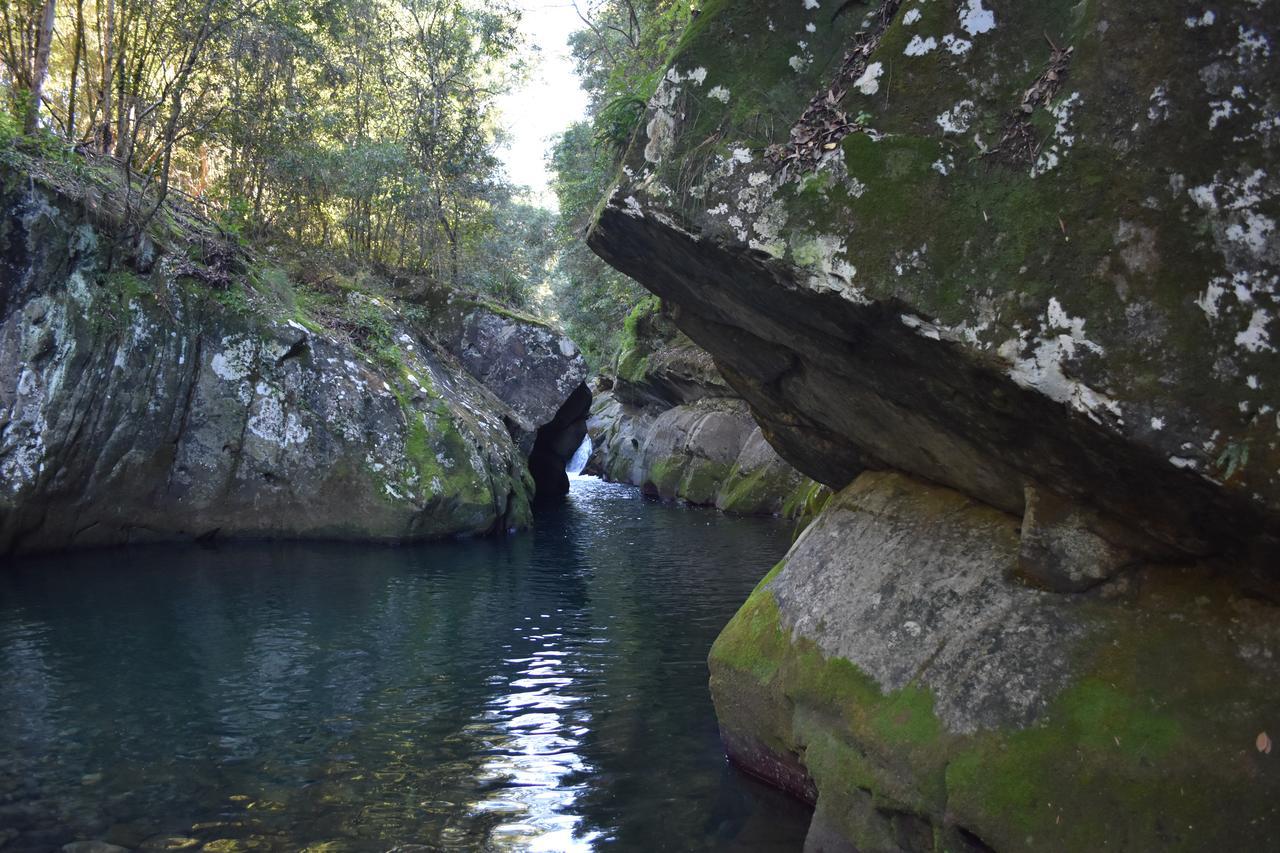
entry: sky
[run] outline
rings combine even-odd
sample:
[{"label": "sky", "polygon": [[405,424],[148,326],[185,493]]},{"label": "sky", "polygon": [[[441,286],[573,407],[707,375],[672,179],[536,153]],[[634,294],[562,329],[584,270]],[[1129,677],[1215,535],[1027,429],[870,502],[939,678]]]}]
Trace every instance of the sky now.
[{"label": "sky", "polygon": [[532,202],[554,209],[557,201],[548,188],[549,175],[545,161],[548,140],[585,114],[587,99],[575,76],[567,40],[570,33],[583,26],[569,0],[519,0],[518,4],[523,11],[521,26],[529,43],[540,47],[540,58],[524,87],[498,99],[504,124],[511,135],[510,145],[500,153],[512,183],[530,186]]}]

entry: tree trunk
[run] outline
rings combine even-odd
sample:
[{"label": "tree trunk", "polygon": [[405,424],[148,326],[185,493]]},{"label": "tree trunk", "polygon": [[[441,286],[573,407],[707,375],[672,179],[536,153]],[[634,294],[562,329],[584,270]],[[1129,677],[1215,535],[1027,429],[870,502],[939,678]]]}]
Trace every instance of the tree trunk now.
[{"label": "tree trunk", "polygon": [[55,0],[45,0],[42,16],[37,38],[30,90],[30,101],[24,124],[24,131],[29,134],[34,132],[37,127],[43,87],[48,71],[49,59],[53,36],[55,13]]},{"label": "tree trunk", "polygon": [[74,142],[76,138],[76,106],[78,75],[84,42],[84,27],[83,12],[84,0],[77,0],[76,13],[76,26],[72,60],[71,75],[68,102],[67,133],[69,139]]},{"label": "tree trunk", "polygon": [[103,37],[103,60],[100,101],[101,123],[96,134],[96,141],[99,151],[104,154],[110,153],[113,146],[112,122],[114,118],[113,98],[114,73],[116,64],[115,13],[115,0],[106,0],[106,16],[105,33]]}]

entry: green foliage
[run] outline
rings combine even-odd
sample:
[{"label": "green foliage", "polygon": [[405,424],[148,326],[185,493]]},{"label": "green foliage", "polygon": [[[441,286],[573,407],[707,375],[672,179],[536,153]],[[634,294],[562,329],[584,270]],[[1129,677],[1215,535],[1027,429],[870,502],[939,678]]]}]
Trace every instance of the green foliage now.
[{"label": "green foliage", "polygon": [[788,498],[783,507],[783,516],[797,519],[791,536],[794,542],[822,511],[833,494],[829,487],[812,480],[808,485],[799,490]]},{"label": "green foliage", "polygon": [[13,144],[21,136],[22,128],[20,121],[12,115],[7,110],[0,109],[0,146],[8,146]]},{"label": "green foliage", "polygon": [[589,120],[571,126],[556,140],[548,161],[554,174],[552,185],[559,204],[558,238],[560,249],[550,283],[550,303],[552,310],[582,350],[593,370],[610,366],[623,342],[622,327],[633,306],[646,294],[642,288],[595,257],[582,240],[596,207],[614,183],[619,157],[641,122],[646,103],[660,80],[669,55],[691,19],[691,7],[685,3],[645,0],[630,2],[606,0],[593,8],[589,25],[569,39],[584,88],[589,94]]},{"label": "green foliage", "polygon": [[213,295],[214,299],[225,307],[238,313],[247,314],[250,310],[249,294],[241,283],[236,282],[228,287],[214,291]]},{"label": "green foliage", "polygon": [[619,155],[624,152],[640,122],[645,110],[645,100],[632,95],[623,95],[613,99],[603,106],[596,115],[594,121],[595,132],[594,139],[597,144],[607,147]]},{"label": "green foliage", "polygon": [[[380,265],[408,268],[454,282],[481,252],[500,219],[493,210],[506,196],[496,156],[495,98],[525,69],[516,25],[520,14],[508,0],[477,4],[459,0],[216,0],[134,2],[88,0],[80,4],[57,4],[38,132],[22,143],[41,157],[66,158],[76,142],[115,156],[134,195],[125,199],[125,226],[140,231],[165,214],[161,201],[186,193],[229,235],[242,242],[279,237]],[[12,116],[26,116],[35,68],[34,29],[41,17],[42,0],[0,4],[0,92]],[[20,119],[0,118],[0,147],[19,137]],[[509,280],[498,290],[518,291]]]}]

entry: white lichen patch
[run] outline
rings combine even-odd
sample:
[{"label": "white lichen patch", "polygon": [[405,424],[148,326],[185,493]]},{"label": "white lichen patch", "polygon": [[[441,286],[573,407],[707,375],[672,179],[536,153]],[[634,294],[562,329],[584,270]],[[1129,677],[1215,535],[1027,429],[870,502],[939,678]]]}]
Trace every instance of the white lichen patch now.
[{"label": "white lichen patch", "polygon": [[646,126],[647,143],[643,153],[646,161],[656,164],[661,162],[674,145],[675,118],[673,114],[666,109],[660,107],[655,109]]},{"label": "white lichen patch", "polygon": [[1075,134],[1070,132],[1073,112],[1082,102],[1080,92],[1075,92],[1050,107],[1050,112],[1055,120],[1055,127],[1050,136],[1051,142],[1047,143],[1029,172],[1034,179],[1056,168],[1066,153],[1074,144],[1076,140]]},{"label": "white lichen patch", "polygon": [[1208,283],[1205,292],[1194,301],[1201,309],[1209,320],[1214,320],[1218,318],[1220,310],[1219,301],[1226,292],[1226,279],[1222,277],[1216,277]]},{"label": "white lichen patch", "polygon": [[1237,334],[1234,340],[1236,345],[1252,353],[1267,351],[1274,351],[1274,346],[1271,344],[1267,328],[1272,318],[1263,308],[1254,309],[1248,326]]},{"label": "white lichen patch", "polygon": [[256,346],[253,340],[244,336],[228,336],[221,339],[222,350],[213,355],[210,362],[210,368],[214,374],[224,381],[240,381],[249,376],[253,369],[253,361],[256,354]]},{"label": "white lichen patch", "polygon": [[1169,102],[1167,90],[1164,85],[1157,85],[1149,96],[1147,116],[1152,123],[1162,122],[1167,119],[1169,114]]},{"label": "white lichen patch", "polygon": [[904,55],[913,57],[926,55],[936,49],[938,45],[937,40],[932,36],[925,38],[915,34],[904,50]]},{"label": "white lichen patch", "polygon": [[952,330],[914,315],[908,314],[900,314],[900,321],[906,326],[922,337],[932,340],[957,340],[957,336]]},{"label": "white lichen patch", "polygon": [[786,206],[781,200],[770,203],[752,224],[752,230],[757,236],[749,240],[749,246],[754,249],[765,252],[775,257],[782,258],[785,254],[786,244],[782,235],[787,219]]},{"label": "white lichen patch", "polygon": [[918,8],[912,8],[905,13],[902,19],[902,24],[909,26],[914,24],[921,20],[922,14]]},{"label": "white lichen patch", "polygon": [[634,195],[629,195],[624,200],[623,212],[635,218],[644,218],[644,212],[640,204]]},{"label": "white lichen patch", "polygon": [[938,125],[942,130],[944,134],[962,134],[967,132],[976,116],[974,101],[965,99],[959,102],[946,111],[938,115],[935,120]]},{"label": "white lichen patch", "polygon": [[1071,316],[1056,298],[1051,298],[1045,312],[1043,331],[1033,340],[1027,341],[1029,333],[1025,331],[1001,345],[997,352],[1011,364],[1006,373],[1020,386],[1039,392],[1084,414],[1097,423],[1124,424],[1119,404],[1109,396],[1070,376],[1067,371],[1068,363],[1079,355],[1081,348],[1102,356],[1104,348],[1084,336],[1085,319]]},{"label": "white lichen patch", "polygon": [[1187,194],[1197,206],[1205,212],[1213,228],[1216,244],[1237,276],[1237,290],[1259,274],[1258,264],[1275,263],[1280,255],[1275,244],[1276,223],[1263,209],[1276,195],[1275,184],[1262,169],[1255,169],[1245,174],[1228,176],[1218,173],[1211,182],[1189,188]]},{"label": "white lichen patch", "polygon": [[942,46],[950,53],[955,56],[963,56],[971,50],[972,46],[972,42],[954,34],[948,34],[943,36],[942,41]]},{"label": "white lichen patch", "polygon": [[730,101],[730,91],[725,87],[721,85],[717,85],[707,92],[708,97],[726,104]]},{"label": "white lichen patch", "polygon": [[264,441],[282,448],[292,445],[300,445],[306,442],[310,433],[295,412],[285,412],[283,396],[280,391],[264,382],[258,382],[255,388],[256,394],[253,407],[246,425],[248,432]]},{"label": "white lichen patch", "polygon": [[1196,15],[1188,16],[1185,20],[1185,25],[1188,29],[1205,28],[1214,24],[1216,18],[1215,13],[1211,10],[1207,10],[1197,17]]},{"label": "white lichen patch", "polygon": [[1244,25],[1239,25],[1237,32],[1237,43],[1232,50],[1232,54],[1240,65],[1251,65],[1270,58],[1271,52],[1270,41],[1266,35]]},{"label": "white lichen patch", "polygon": [[854,84],[854,88],[863,94],[868,96],[876,94],[879,89],[879,80],[883,73],[883,65],[879,62],[874,62],[869,64],[862,74]]},{"label": "white lichen patch", "polygon": [[6,485],[9,492],[14,495],[34,483],[45,468],[46,447],[44,437],[48,428],[44,410],[45,398],[39,376],[31,366],[24,366],[18,378],[15,397],[8,412],[0,412],[8,419],[0,435],[0,482]]},{"label": "white lichen patch", "polygon": [[1216,129],[1222,121],[1229,118],[1238,112],[1235,105],[1229,99],[1222,99],[1209,102],[1211,112],[1208,123],[1209,129]]},{"label": "white lichen patch", "polygon": [[960,25],[971,37],[991,31],[996,27],[995,17],[993,12],[984,8],[982,0],[968,0],[967,4],[961,7],[959,14]]},{"label": "white lichen patch", "polygon": [[810,274],[808,282],[810,288],[819,292],[835,292],[843,298],[856,304],[871,304],[865,293],[853,283],[857,275],[857,270],[847,259],[847,250],[844,240],[834,235],[818,235],[792,247],[792,256],[796,263],[804,267]]},{"label": "white lichen patch", "polygon": [[1064,363],[1072,357],[1074,351],[1063,339],[1064,335],[1050,338],[1042,338],[1033,343],[1029,356],[1023,356],[1024,342],[1018,338],[1011,339],[1000,347],[999,353],[1012,364],[1006,372],[1019,386],[1039,392],[1058,402],[1068,405],[1098,423],[1104,423],[1104,414],[1119,420],[1121,413],[1119,404],[1108,396],[1067,375],[1064,369]]}]

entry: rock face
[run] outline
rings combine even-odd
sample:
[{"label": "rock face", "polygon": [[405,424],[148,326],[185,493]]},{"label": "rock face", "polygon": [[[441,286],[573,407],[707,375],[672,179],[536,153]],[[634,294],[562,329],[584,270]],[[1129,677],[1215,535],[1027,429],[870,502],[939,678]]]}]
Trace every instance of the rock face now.
[{"label": "rock face", "polygon": [[720,636],[711,652],[712,690],[729,754],[753,772],[817,804],[807,850],[913,850],[1156,850],[1261,849],[1269,846],[1280,817],[1280,764],[1256,748],[1257,734],[1276,727],[1275,688],[1280,682],[1280,627],[1274,602],[1243,595],[1235,583],[1202,568],[1163,566],[1136,571],[1084,595],[1058,595],[1017,583],[1020,519],[955,492],[892,473],[868,472],[834,497]]},{"label": "rock face", "polygon": [[1278,771],[1253,740],[1274,718],[1274,607],[1280,539],[1280,358],[1275,340],[1280,262],[1276,114],[1280,99],[1279,20],[1272,2],[1207,9],[1115,0],[1016,2],[1009,0],[884,0],[867,4],[722,4],[707,8],[691,26],[653,97],[614,191],[588,236],[598,254],[661,297],[679,328],[709,353],[785,461],[843,493],[726,630],[712,655],[713,688],[730,754],[745,767],[817,802],[812,849],[1194,849],[1268,846]]},{"label": "rock face", "polygon": [[429,324],[433,336],[454,354],[465,369],[510,408],[504,421],[521,451],[527,456],[539,501],[560,499],[570,489],[565,467],[586,434],[591,395],[585,383],[588,368],[575,343],[537,319],[464,298],[437,288],[436,297],[425,301],[431,306]]},{"label": "rock face", "polygon": [[651,496],[709,506],[740,515],[792,515],[814,484],[783,461],[764,438],[744,401],[733,394],[714,367],[708,354],[692,343],[663,316],[655,300],[637,307],[628,321],[628,334],[619,354],[612,389],[596,397],[587,426],[595,448],[587,469],[613,481],[636,484]]},{"label": "rock face", "polygon": [[1279,256],[1274,114],[1280,99],[1280,53],[1273,4],[1243,3],[1201,14],[1129,2],[886,2],[873,5],[735,4],[706,10],[693,25],[656,94],[619,186],[588,236],[597,253],[671,303],[679,327],[715,357],[726,379],[748,402],[783,458],[821,482],[840,488],[861,470],[894,468],[949,486],[1020,515],[1028,485],[1077,501],[1183,553],[1274,552],[1280,513],[1280,357],[1273,338]]},{"label": "rock face", "polygon": [[539,360],[539,373],[520,399],[506,403],[502,384],[473,376],[392,298],[352,291],[342,309],[365,320],[363,347],[308,320],[248,310],[234,301],[237,273],[211,284],[209,268],[187,257],[182,244],[145,240],[146,250],[121,261],[112,241],[115,225],[99,199],[56,191],[27,175],[5,173],[0,207],[0,554],[150,540],[213,536],[324,537],[396,541],[511,528],[527,524],[534,487],[525,459],[537,428],[552,421],[586,371],[571,343],[510,318],[475,321],[487,329],[472,339],[533,339],[558,355]]}]

